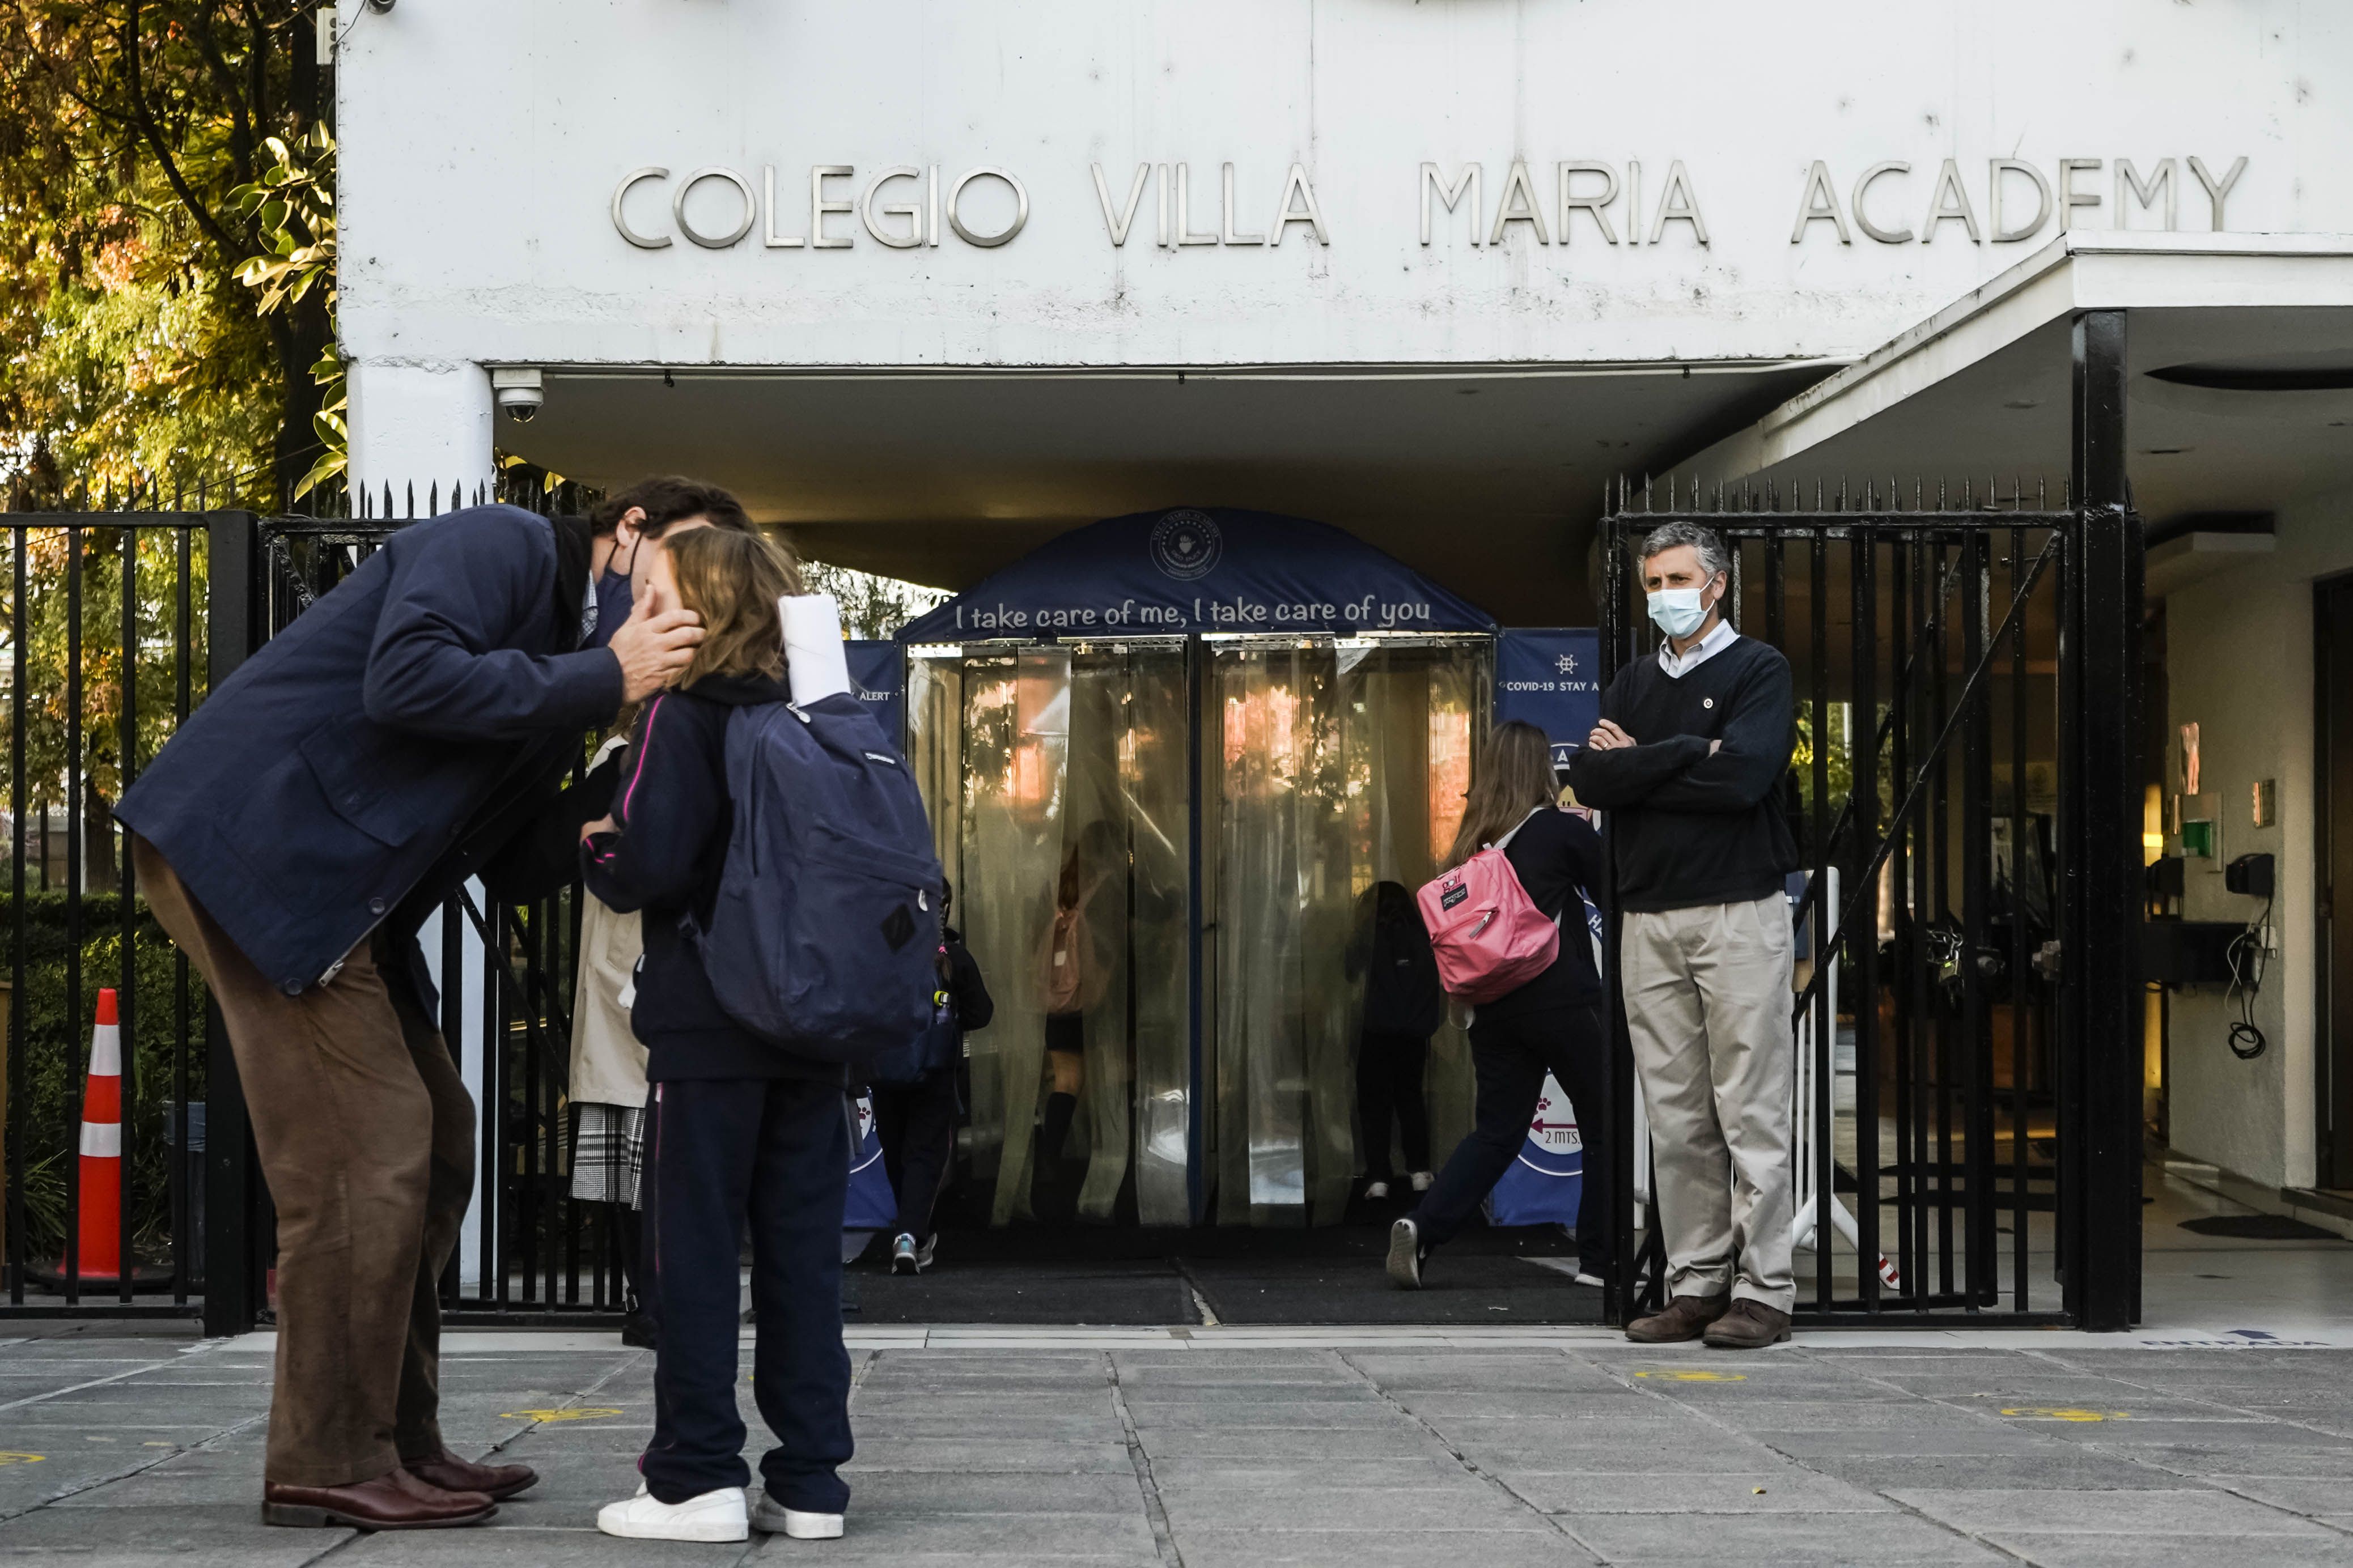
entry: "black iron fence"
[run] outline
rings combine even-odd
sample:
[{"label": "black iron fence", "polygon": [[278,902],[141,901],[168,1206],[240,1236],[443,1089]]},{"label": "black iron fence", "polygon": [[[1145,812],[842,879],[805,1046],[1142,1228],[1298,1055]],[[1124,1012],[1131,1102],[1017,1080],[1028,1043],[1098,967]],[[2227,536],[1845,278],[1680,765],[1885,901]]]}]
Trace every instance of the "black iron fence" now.
[{"label": "black iron fence", "polygon": [[[2138,1310],[2137,1148],[2112,1148],[2116,1106],[2137,1106],[2139,1017],[2129,956],[2138,910],[2133,723],[2139,596],[2138,524],[2119,509],[2055,507],[2032,489],[1948,493],[1913,487],[1906,492],[1754,489],[1668,496],[1622,490],[1602,529],[1605,678],[1655,649],[1633,551],[1647,532],[1672,520],[1715,529],[1734,557],[1728,607],[1736,628],[1779,647],[1793,667],[1798,745],[1784,802],[1804,863],[1792,901],[1799,942],[1797,1135],[1801,1321],[1949,1321],[1954,1314],[2123,1327]],[[1663,1245],[1654,1225],[1622,1286],[1635,1312],[1662,1303]],[[1613,1119],[1630,1204],[1638,1161],[1631,1070]],[[1621,1015],[1618,1049],[1631,1068]]]},{"label": "black iron fence", "polygon": [[[204,695],[409,521],[491,498],[488,489],[431,486],[422,494],[360,494],[355,516],[269,519],[194,505],[0,514],[5,535],[7,673],[9,947],[5,1110],[5,1314],[202,1316],[209,1332],[237,1332],[269,1316],[273,1226],[268,1194],[251,1153],[234,1061],[201,982],[147,915],[111,805]],[[577,911],[575,889],[524,907],[496,904],[475,885],[455,895],[424,933],[439,980],[442,1029],[481,1110],[477,1198],[443,1289],[448,1320],[555,1321],[618,1311],[622,1295],[613,1213],[570,1200],[565,1090]],[[96,1279],[79,1245],[86,1205],[80,1149],[93,1025],[101,988],[114,991],[122,1045],[121,1179],[115,1228],[129,1268]],[[518,488],[498,498],[543,510],[544,495]]]}]

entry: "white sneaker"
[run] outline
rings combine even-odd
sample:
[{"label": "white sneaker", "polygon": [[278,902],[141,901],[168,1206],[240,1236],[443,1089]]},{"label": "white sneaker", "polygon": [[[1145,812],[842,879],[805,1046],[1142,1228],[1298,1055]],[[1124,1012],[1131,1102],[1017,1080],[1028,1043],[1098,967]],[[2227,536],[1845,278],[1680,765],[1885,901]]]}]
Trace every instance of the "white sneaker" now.
[{"label": "white sneaker", "polygon": [[743,1542],[749,1538],[746,1494],[742,1488],[718,1489],[674,1505],[661,1502],[641,1489],[638,1496],[605,1506],[596,1517],[599,1531],[621,1538],[707,1542]]},{"label": "white sneaker", "polygon": [[1574,1282],[1579,1285],[1598,1289],[1606,1288],[1606,1280],[1599,1276],[1580,1271],[1573,1276]]},{"label": "white sneaker", "polygon": [[1410,1176],[1410,1184],[1413,1191],[1418,1194],[1427,1192],[1433,1184],[1434,1177],[1432,1173],[1425,1170],[1412,1173]]},{"label": "white sneaker", "polygon": [[1400,1217],[1392,1225],[1387,1261],[1387,1270],[1393,1282],[1402,1289],[1421,1289],[1420,1265],[1422,1258],[1419,1233],[1416,1223],[1411,1217]]},{"label": "white sneaker", "polygon": [[844,1516],[839,1513],[809,1512],[789,1509],[775,1502],[763,1490],[751,1515],[752,1525],[765,1532],[783,1534],[791,1539],[808,1540],[830,1540],[842,1538],[844,1529]]},{"label": "white sneaker", "polygon": [[1388,1198],[1390,1191],[1389,1184],[1386,1181],[1376,1180],[1367,1184],[1364,1192],[1364,1196],[1366,1200],[1375,1202],[1385,1201]]}]

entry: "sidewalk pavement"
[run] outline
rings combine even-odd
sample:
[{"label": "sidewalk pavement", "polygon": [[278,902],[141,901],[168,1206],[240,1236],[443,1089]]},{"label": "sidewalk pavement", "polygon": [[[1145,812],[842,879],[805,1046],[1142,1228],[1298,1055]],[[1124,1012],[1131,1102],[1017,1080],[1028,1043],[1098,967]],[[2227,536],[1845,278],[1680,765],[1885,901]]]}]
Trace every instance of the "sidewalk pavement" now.
[{"label": "sidewalk pavement", "polygon": [[402,1535],[269,1529],[257,1521],[270,1342],[129,1337],[124,1327],[37,1331],[0,1351],[0,1563],[99,1568],[413,1564],[1095,1563],[1247,1568],[1276,1564],[2291,1564],[2353,1563],[2353,1349],[2284,1349],[2261,1336],[2192,1335],[2186,1349],[2068,1333],[1820,1335],[1758,1354],[1640,1350],[1602,1331],[874,1331],[854,1337],[856,1457],[848,1539],[829,1544],[763,1538],[727,1547],[617,1542],[594,1531],[596,1508],[634,1489],[634,1457],[649,1430],[652,1359],[599,1334],[453,1334],[444,1364],[445,1421],[453,1447],[536,1465],[543,1480],[487,1527]]}]

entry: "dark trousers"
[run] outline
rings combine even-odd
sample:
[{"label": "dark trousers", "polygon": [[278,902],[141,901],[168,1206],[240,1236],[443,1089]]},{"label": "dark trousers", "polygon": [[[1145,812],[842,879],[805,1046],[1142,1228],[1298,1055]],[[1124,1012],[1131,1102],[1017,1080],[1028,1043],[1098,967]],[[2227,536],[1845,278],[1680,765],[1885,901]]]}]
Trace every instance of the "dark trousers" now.
[{"label": "dark trousers", "polygon": [[850,1373],[841,1331],[840,1241],[850,1151],[844,1098],[839,1087],[791,1079],[667,1081],[654,1086],[644,1194],[649,1287],[660,1321],[654,1435],[640,1465],[652,1496],[670,1503],[749,1481],[742,1452],[746,1434],[736,1399],[739,1318],[739,1236],[748,1217],[754,1254],[752,1289],[757,1332],[753,1385],[759,1411],[777,1440],[760,1463],[768,1494],[788,1509],[841,1512],[849,1492],[836,1472],[853,1452],[847,1407]]},{"label": "dark trousers", "polygon": [[886,1170],[897,1199],[896,1232],[913,1236],[920,1247],[929,1240],[934,1207],[944,1187],[952,1157],[957,1110],[955,1072],[952,1066],[923,1074],[911,1084],[872,1085],[871,1091],[878,1136],[882,1146]]},{"label": "dark trousers", "polygon": [[1391,1131],[1393,1121],[1400,1135],[1409,1171],[1424,1171],[1430,1167],[1430,1128],[1423,1087],[1430,1041],[1429,1037],[1366,1029],[1360,1037],[1357,1068],[1358,1104],[1364,1141],[1362,1147],[1367,1180],[1391,1180]]},{"label": "dark trousers", "polygon": [[388,940],[362,940],[330,982],[289,997],[259,973],[150,844],[132,838],[138,883],[158,921],[204,977],[222,1011],[261,1163],[276,1209],[278,1344],[264,1472],[269,1481],[326,1488],[374,1480],[406,1461],[438,1457],[443,1447],[438,1418],[438,1278],[455,1246],[474,1179],[474,1109],[457,1066],[414,992],[398,947]]},{"label": "dark trousers", "polygon": [[1477,1021],[1470,1032],[1476,1081],[1475,1130],[1458,1146],[1413,1214],[1426,1246],[1440,1245],[1458,1232],[1518,1155],[1530,1131],[1547,1069],[1572,1100],[1584,1145],[1582,1183],[1577,1226],[1580,1266],[1587,1273],[1604,1274],[1609,1257],[1609,1231],[1613,1207],[1612,1164],[1604,1134],[1609,1102],[1609,1067],[1602,1016],[1597,1006],[1551,1009],[1494,1022]]}]

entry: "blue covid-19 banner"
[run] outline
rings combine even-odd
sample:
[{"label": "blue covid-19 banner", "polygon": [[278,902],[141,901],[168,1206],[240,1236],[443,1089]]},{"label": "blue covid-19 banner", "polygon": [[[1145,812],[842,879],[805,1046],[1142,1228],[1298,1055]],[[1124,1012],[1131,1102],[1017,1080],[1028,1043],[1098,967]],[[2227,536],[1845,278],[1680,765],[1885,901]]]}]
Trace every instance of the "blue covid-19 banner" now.
[{"label": "blue covid-19 banner", "polygon": [[1565,767],[1570,752],[1582,745],[1599,719],[1599,633],[1590,628],[1505,628],[1497,635],[1493,713],[1495,721],[1524,721],[1543,729],[1551,742],[1555,766]]},{"label": "blue covid-19 banner", "polygon": [[849,640],[844,647],[848,669],[856,692],[893,745],[904,746],[903,724],[905,703],[904,648],[895,641]]}]

